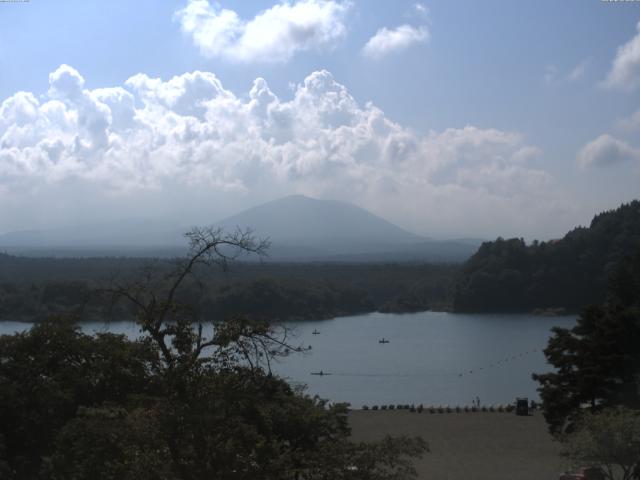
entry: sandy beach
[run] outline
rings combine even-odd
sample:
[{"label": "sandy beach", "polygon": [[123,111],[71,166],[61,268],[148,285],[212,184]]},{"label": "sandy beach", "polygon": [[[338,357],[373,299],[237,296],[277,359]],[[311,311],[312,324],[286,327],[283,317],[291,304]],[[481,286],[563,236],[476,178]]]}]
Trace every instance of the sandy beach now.
[{"label": "sandy beach", "polygon": [[547,432],[544,420],[540,412],[528,417],[518,416],[512,413],[445,413],[441,414],[413,413],[405,410],[389,411],[365,411],[357,410],[351,412],[349,418],[354,440],[361,441],[376,440],[387,434],[396,435],[422,436],[429,444],[430,451],[415,463],[420,479],[459,480],[555,480],[565,468],[564,460],[559,456],[560,446]]}]

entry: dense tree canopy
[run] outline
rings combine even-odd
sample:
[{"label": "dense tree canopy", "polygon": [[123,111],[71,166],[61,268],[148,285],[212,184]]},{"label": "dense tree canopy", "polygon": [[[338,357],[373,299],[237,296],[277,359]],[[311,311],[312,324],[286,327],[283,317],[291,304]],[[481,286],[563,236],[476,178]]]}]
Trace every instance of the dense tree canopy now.
[{"label": "dense tree canopy", "polygon": [[609,294],[604,305],[587,307],[579,317],[576,326],[571,329],[554,328],[545,353],[549,363],[555,367],[555,372],[533,375],[539,383],[545,417],[552,432],[557,433],[572,429],[584,411],[598,411],[607,407],[624,406],[640,409],[640,253],[632,258],[626,258],[621,261],[611,278]]},{"label": "dense tree canopy", "polygon": [[479,249],[464,265],[454,286],[452,304],[455,311],[530,311],[536,309],[562,308],[576,312],[585,305],[601,303],[605,298],[608,280],[618,262],[625,256],[640,249],[640,201],[635,200],[616,209],[596,215],[588,228],[576,228],[559,240],[527,244],[521,239],[506,240],[499,238],[493,242],[485,242]]},{"label": "dense tree canopy", "polygon": [[[181,289],[180,296],[210,318],[221,318],[230,313],[258,314],[263,318],[282,321],[293,319],[321,319],[379,310],[397,312],[447,308],[449,286],[458,266],[442,264],[397,264],[315,263],[311,264],[242,262],[234,264],[234,268],[220,276],[203,268],[198,271],[199,283],[192,282]],[[112,272],[119,272],[120,278],[134,278],[142,268],[152,267],[154,271],[170,273],[173,267],[173,259],[105,258],[28,258],[0,254],[0,320],[14,320],[39,321],[49,316],[67,312],[81,313],[83,319],[101,320],[106,314],[104,298],[100,294],[102,287],[111,280]],[[132,318],[133,313],[129,308],[110,311],[113,318]]]}]

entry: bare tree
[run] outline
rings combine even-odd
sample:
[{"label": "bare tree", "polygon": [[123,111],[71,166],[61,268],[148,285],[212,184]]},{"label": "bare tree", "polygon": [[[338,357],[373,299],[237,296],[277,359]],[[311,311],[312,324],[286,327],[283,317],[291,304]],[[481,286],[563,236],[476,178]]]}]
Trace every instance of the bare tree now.
[{"label": "bare tree", "polygon": [[[286,328],[277,328],[263,322],[238,316],[228,319],[224,322],[211,322],[212,334],[205,334],[205,324],[193,306],[179,300],[180,289],[190,280],[199,287],[204,288],[198,277],[198,270],[203,267],[217,267],[224,271],[241,256],[251,254],[265,257],[270,241],[256,238],[251,230],[237,230],[232,233],[225,233],[222,229],[206,228],[194,228],[185,234],[189,241],[189,253],[184,257],[174,262],[173,268],[163,274],[151,266],[143,268],[138,278],[123,283],[113,280],[108,291],[112,299],[112,305],[123,298],[133,307],[136,321],[144,333],[148,334],[157,346],[161,354],[163,366],[171,371],[182,365],[190,367],[199,362],[220,365],[232,365],[242,360],[252,369],[263,367],[271,372],[271,358],[288,354],[293,351],[302,351],[302,347],[294,347],[288,343],[288,333]],[[214,346],[214,352],[203,359],[203,351]]]}]

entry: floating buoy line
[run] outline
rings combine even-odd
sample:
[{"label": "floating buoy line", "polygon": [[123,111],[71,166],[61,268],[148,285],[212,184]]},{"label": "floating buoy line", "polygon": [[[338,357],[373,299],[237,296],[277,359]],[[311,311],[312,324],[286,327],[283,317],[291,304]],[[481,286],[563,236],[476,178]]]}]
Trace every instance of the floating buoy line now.
[{"label": "floating buoy line", "polygon": [[466,375],[471,375],[478,372],[483,371],[485,368],[488,369],[496,368],[507,364],[526,356],[533,353],[537,353],[539,350],[536,348],[534,348],[529,350],[512,355],[504,357],[492,363],[487,366],[482,366],[475,369],[470,369],[463,372],[458,373],[458,377],[462,377]]},{"label": "floating buoy line", "polygon": [[[454,376],[461,377],[475,374],[485,370],[501,367],[528,355],[539,352],[539,348],[534,348],[520,353],[507,356],[495,361],[487,366],[481,366],[474,369],[469,369],[459,373],[435,373],[431,376],[448,377]],[[423,377],[424,373],[405,374],[383,373],[351,372],[330,372],[332,373],[321,371],[310,372],[311,375],[322,376],[334,375],[335,376],[360,377]]]}]

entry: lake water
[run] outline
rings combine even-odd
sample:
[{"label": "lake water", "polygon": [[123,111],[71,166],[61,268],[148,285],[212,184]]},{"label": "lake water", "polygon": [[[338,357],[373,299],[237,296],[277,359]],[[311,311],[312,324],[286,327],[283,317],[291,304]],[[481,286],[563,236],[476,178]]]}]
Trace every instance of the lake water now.
[{"label": "lake water", "polygon": [[[366,405],[382,404],[469,405],[477,397],[485,404],[506,404],[521,396],[537,399],[537,383],[530,378],[533,372],[545,372],[551,370],[541,350],[546,346],[552,326],[571,327],[576,322],[574,317],[546,317],[518,314],[456,314],[437,312],[424,312],[412,314],[388,314],[374,313],[320,321],[288,322],[295,333],[294,343],[313,346],[307,354],[296,354],[281,360],[274,367],[275,371],[292,382],[306,384],[308,393],[335,401],[348,401],[356,408]],[[87,333],[107,330],[134,338],[138,335],[138,328],[133,322],[112,322],[107,326],[101,323],[84,323],[81,328]],[[0,322],[0,333],[11,333],[29,328],[28,324],[13,322]],[[310,373],[321,371],[332,375],[317,376]],[[378,343],[382,337],[390,341],[385,344]],[[313,330],[321,332],[314,336]]]}]

